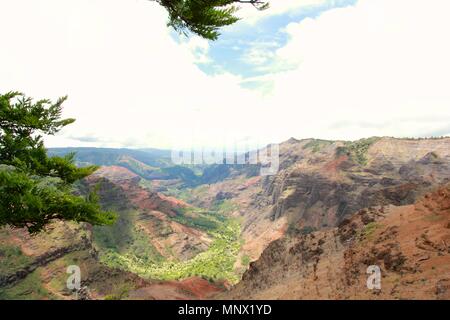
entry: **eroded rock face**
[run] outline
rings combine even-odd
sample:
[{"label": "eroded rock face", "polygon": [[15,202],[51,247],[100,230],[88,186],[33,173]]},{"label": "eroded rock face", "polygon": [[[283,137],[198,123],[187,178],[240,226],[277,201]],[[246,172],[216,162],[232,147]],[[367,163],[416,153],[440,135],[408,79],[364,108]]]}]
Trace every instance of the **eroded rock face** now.
[{"label": "eroded rock face", "polygon": [[123,167],[112,166],[110,167],[103,167],[85,180],[86,185],[97,188],[101,203],[106,207],[117,211],[121,214],[128,215],[135,211],[136,217],[130,223],[144,231],[152,244],[162,257],[186,260],[207,249],[211,241],[210,237],[203,231],[183,225],[171,219],[179,214],[183,210],[190,206],[185,202],[156,192],[152,192],[140,186],[140,177]]},{"label": "eroded rock face", "polygon": [[403,205],[413,203],[416,198],[437,185],[450,181],[450,139],[418,141],[413,144],[409,141],[384,138],[377,141],[368,147],[367,156],[367,163],[361,164],[347,155],[337,155],[337,149],[341,147],[339,142],[330,143],[315,152],[310,152],[308,143],[291,141],[284,149],[289,148],[282,157],[293,153],[292,148],[298,149],[295,162],[285,162],[284,168],[278,175],[264,179],[262,187],[264,196],[270,199],[273,207],[269,217],[274,220],[286,214],[291,215],[295,221],[318,228],[337,225],[347,215],[366,207],[382,205]]},{"label": "eroded rock face", "polygon": [[[85,251],[91,256],[95,256],[96,252],[92,245],[92,243],[84,226],[78,227],[60,222],[49,225],[48,230],[56,231],[52,235],[48,234],[44,234],[40,236],[30,236],[26,230],[13,230],[5,227],[1,229],[1,233],[11,232],[16,234],[14,238],[7,238],[3,233],[2,235],[8,242],[24,252],[21,253],[29,257],[28,261],[24,262],[16,268],[11,270],[6,270],[0,274],[0,287],[4,287],[12,285],[22,280],[37,269],[45,266],[61,258],[74,252]],[[1,258],[6,260],[14,258],[7,256]],[[7,264],[7,261],[2,262]]]},{"label": "eroded rock face", "polygon": [[216,194],[215,199],[216,201],[220,201],[224,200],[231,199],[237,195],[235,194],[230,192],[226,192],[220,191]]},{"label": "eroded rock face", "polygon": [[[412,205],[377,207],[362,209],[349,218],[343,220],[338,227],[325,231],[314,232],[307,235],[284,237],[270,244],[257,261],[252,263],[240,283],[219,298],[234,299],[248,298],[253,299],[449,299],[450,253],[450,229],[447,228],[450,221],[450,184],[429,193]],[[366,284],[368,278],[367,267],[376,265],[381,269],[381,289],[370,290]]]},{"label": "eroded rock face", "polygon": [[[203,299],[214,293],[223,292],[223,286],[197,277],[193,277],[180,282],[174,281],[154,281],[142,278],[130,272],[107,267],[99,261],[97,251],[93,245],[91,232],[89,226],[63,222],[55,222],[47,227],[47,231],[31,237],[26,230],[15,230],[7,228],[0,229],[0,238],[2,242],[0,249],[0,262],[3,266],[0,270],[0,299],[76,299],[81,300],[102,299]],[[66,282],[71,274],[66,272],[68,266],[78,266],[80,270],[80,289],[67,288]],[[4,251],[7,245],[16,249],[15,256],[5,256]],[[13,260],[22,257],[20,262]],[[11,269],[5,267],[9,265]]]},{"label": "eroded rock face", "polygon": [[335,227],[359,210],[370,207],[394,205],[398,206],[411,204],[424,194],[436,187],[450,181],[450,138],[440,139],[408,140],[388,138],[373,138],[351,144],[340,141],[304,140],[290,139],[280,145],[280,171],[275,175],[247,179],[244,174],[210,185],[193,202],[203,207],[213,206],[218,195],[237,205],[238,209],[233,214],[242,218],[243,222],[244,252],[254,260],[270,242],[279,238],[291,230],[298,232],[308,227],[317,230]]}]

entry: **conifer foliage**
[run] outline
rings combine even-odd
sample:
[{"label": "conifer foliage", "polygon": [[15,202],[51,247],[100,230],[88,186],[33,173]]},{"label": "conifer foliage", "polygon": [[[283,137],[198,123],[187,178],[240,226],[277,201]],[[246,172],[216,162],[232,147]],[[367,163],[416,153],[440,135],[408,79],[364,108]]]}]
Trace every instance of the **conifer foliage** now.
[{"label": "conifer foliage", "polygon": [[85,197],[74,195],[74,183],[96,171],[97,166],[91,166],[80,168],[74,164],[74,153],[64,157],[49,157],[44,146],[42,134],[53,135],[69,124],[73,123],[75,119],[61,119],[62,104],[67,97],[60,98],[54,103],[49,100],[42,100],[36,101],[18,92],[11,92],[4,94],[0,94],[0,227],[6,225],[19,228],[26,227],[30,233],[36,233],[42,230],[51,220],[56,219],[68,220],[80,222],[84,221],[96,225],[102,225],[114,223],[115,213],[102,211],[94,192]]},{"label": "conifer foliage", "polygon": [[260,10],[268,8],[268,3],[258,0],[151,0],[156,2],[165,7],[169,14],[169,20],[168,25],[172,27],[177,31],[185,33],[192,32],[204,38],[211,40],[216,40],[220,34],[219,31],[220,28],[234,23],[240,19],[234,15],[238,9],[237,4],[250,4]]}]

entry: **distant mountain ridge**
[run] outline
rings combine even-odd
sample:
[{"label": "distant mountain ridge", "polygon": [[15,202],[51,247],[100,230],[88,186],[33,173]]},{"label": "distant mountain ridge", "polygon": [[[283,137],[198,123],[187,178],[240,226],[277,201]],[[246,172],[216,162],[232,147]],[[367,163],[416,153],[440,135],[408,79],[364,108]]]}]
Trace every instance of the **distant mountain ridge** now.
[{"label": "distant mountain ridge", "polygon": [[156,149],[148,148],[144,149],[110,148],[77,148],[51,148],[47,150],[51,156],[64,156],[71,153],[75,153],[75,160],[77,165],[121,166],[126,168],[147,180],[167,180],[169,185],[173,184],[173,180],[178,180],[178,182],[186,186],[194,186],[204,184],[216,183],[244,171],[248,176],[252,176],[258,173],[259,165],[232,165],[224,164],[202,165],[176,165],[171,161],[171,150]]},{"label": "distant mountain ridge", "polygon": [[69,153],[75,153],[75,160],[81,164],[91,164],[103,166],[114,165],[118,163],[122,157],[131,157],[147,165],[157,167],[164,167],[171,164],[171,150],[151,149],[139,149],[117,148],[105,148],[83,147],[69,147],[67,148],[48,148],[48,154],[56,156],[63,156]]}]

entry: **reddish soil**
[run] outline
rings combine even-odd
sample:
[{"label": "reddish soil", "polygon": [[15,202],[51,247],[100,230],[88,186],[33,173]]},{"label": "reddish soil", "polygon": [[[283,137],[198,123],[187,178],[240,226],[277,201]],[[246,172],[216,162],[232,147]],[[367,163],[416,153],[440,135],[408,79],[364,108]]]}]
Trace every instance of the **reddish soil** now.
[{"label": "reddish soil", "polygon": [[134,291],[130,292],[129,299],[144,300],[190,300],[205,299],[209,298],[213,295],[224,291],[223,287],[209,282],[203,279],[194,277],[179,281],[170,281],[162,282],[141,288]]},{"label": "reddish soil", "polygon": [[[258,260],[251,264],[242,281],[226,294],[220,294],[218,298],[235,299],[428,299],[450,299],[450,184],[426,195],[413,205],[380,207],[360,210],[351,218],[344,221],[336,228],[326,231],[315,232],[308,235],[285,237],[271,243]],[[369,290],[366,285],[368,277],[367,268],[373,265],[379,266],[381,270],[381,289]]]}]

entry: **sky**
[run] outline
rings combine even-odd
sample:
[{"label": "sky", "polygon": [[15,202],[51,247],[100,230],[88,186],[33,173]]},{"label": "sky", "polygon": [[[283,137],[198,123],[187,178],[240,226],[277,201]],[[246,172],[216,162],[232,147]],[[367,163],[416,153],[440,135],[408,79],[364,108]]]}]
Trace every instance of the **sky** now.
[{"label": "sky", "polygon": [[246,5],[239,12],[240,22],[223,29],[218,41],[208,41],[193,35],[186,37],[167,27],[167,13],[156,2],[144,0],[0,0],[0,92],[20,91],[31,97],[55,99],[68,95],[62,116],[76,118],[76,122],[56,135],[45,139],[47,147],[83,146],[145,148],[216,148],[230,143],[256,145],[281,142],[291,137],[352,140],[373,136],[422,137],[450,135],[450,44],[448,40],[450,1],[443,0],[271,0],[271,7],[263,12]]}]

